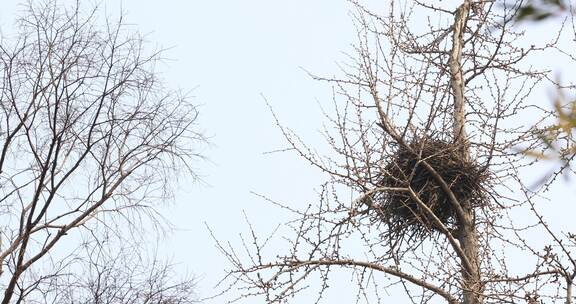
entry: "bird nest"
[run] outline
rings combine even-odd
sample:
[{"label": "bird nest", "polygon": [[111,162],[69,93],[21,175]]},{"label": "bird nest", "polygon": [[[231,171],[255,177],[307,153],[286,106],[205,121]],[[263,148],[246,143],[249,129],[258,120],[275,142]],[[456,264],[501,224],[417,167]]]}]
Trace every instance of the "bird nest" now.
[{"label": "bird nest", "polygon": [[[397,190],[386,190],[372,197],[372,202],[375,207],[377,215],[376,219],[387,224],[388,228],[386,234],[394,240],[399,241],[406,239],[410,239],[423,241],[427,237],[441,230],[440,226],[434,216],[449,230],[457,228],[457,219],[455,206],[448,194],[443,188],[438,178],[444,181],[459,203],[465,202],[469,208],[477,208],[485,206],[488,202],[486,188],[490,173],[476,162],[463,157],[461,146],[444,140],[426,139],[416,139],[406,146],[399,146],[389,159],[382,171],[382,176],[378,183],[380,187],[396,188]],[[433,170],[426,168],[425,161]],[[413,194],[403,189],[411,189]]]}]

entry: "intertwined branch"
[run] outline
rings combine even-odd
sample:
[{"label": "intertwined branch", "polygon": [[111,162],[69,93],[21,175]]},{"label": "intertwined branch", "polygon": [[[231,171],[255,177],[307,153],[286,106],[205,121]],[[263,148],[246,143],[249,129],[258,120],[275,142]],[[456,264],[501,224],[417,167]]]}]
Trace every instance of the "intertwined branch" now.
[{"label": "intertwined branch", "polygon": [[[221,284],[224,290],[240,292],[236,300],[259,296],[270,303],[296,302],[315,297],[317,303],[328,297],[330,282],[342,280],[342,272],[350,273],[354,281],[347,291],[356,293],[356,302],[384,302],[384,292],[414,303],[536,303],[541,300],[572,302],[572,289],[575,270],[571,257],[574,241],[572,233],[562,236],[547,223],[536,202],[537,194],[531,192],[520,176],[533,162],[515,148],[519,142],[537,146],[541,139],[527,128],[519,127],[518,120],[529,115],[546,115],[547,111],[529,98],[548,78],[545,66],[539,71],[532,66],[533,56],[552,51],[558,46],[562,33],[541,45],[523,46],[525,34],[513,26],[518,4],[466,0],[455,6],[417,1],[392,1],[387,12],[378,13],[353,0],[359,39],[341,77],[313,77],[333,85],[335,92],[333,115],[327,115],[328,124],[323,133],[332,152],[324,156],[280,122],[275,112],[276,121],[291,150],[327,175],[327,182],[322,185],[318,202],[303,210],[265,198],[294,214],[294,219],[262,241],[256,228],[250,227],[251,236],[237,246],[217,241],[218,246],[230,262],[231,268]],[[526,237],[535,232],[543,234],[552,245],[541,248]],[[286,241],[285,248],[275,242],[281,237]],[[520,262],[517,257],[524,254],[531,256]]]},{"label": "intertwined branch", "polygon": [[0,41],[0,218],[0,285],[4,291],[1,304],[26,300],[31,288],[44,288],[44,280],[31,280],[28,274],[44,268],[44,277],[64,276],[72,270],[58,266],[72,264],[89,258],[76,253],[75,248],[81,247],[83,237],[89,235],[99,244],[103,237],[119,236],[125,243],[136,242],[145,229],[151,232],[167,227],[156,209],[159,203],[170,196],[170,183],[179,172],[195,175],[189,164],[199,157],[197,146],[205,140],[196,130],[197,111],[187,96],[165,88],[153,67],[161,59],[159,51],[147,52],[143,38],[126,24],[121,16],[115,21],[109,20],[101,25],[97,9],[86,10],[77,2],[69,6],[49,0],[24,4],[22,17],[18,19],[16,36]]}]

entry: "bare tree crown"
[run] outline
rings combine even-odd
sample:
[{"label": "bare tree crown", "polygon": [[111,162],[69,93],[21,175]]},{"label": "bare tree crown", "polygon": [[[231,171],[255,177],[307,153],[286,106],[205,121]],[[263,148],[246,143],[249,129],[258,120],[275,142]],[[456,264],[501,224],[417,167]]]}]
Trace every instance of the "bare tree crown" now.
[{"label": "bare tree crown", "polygon": [[[187,95],[168,89],[155,70],[155,65],[161,58],[161,51],[150,51],[149,45],[121,16],[116,19],[102,19],[97,8],[87,9],[78,2],[68,5],[49,0],[28,2],[22,6],[22,15],[17,22],[17,35],[3,38],[0,42],[0,172],[0,285],[4,291],[2,304],[32,300],[36,296],[57,295],[59,289],[44,289],[56,282],[67,282],[66,274],[91,262],[81,249],[104,243],[113,236],[135,244],[143,230],[154,231],[165,226],[156,206],[171,195],[170,184],[178,173],[194,174],[191,165],[193,160],[199,158],[198,149],[205,139],[197,131],[197,111]],[[170,289],[161,294],[169,297]],[[158,303],[177,303],[166,300]]]},{"label": "bare tree crown", "polygon": [[[357,303],[385,303],[385,293],[404,294],[406,303],[572,303],[576,265],[572,252],[576,242],[573,233],[554,229],[548,224],[536,202],[539,194],[524,184],[520,174],[534,162],[516,148],[520,144],[534,148],[543,146],[536,131],[518,125],[518,118],[528,114],[549,117],[549,112],[532,103],[530,97],[538,85],[549,80],[548,71],[531,66],[533,56],[558,49],[560,36],[575,34],[565,27],[543,45],[526,45],[525,33],[513,24],[521,3],[465,0],[452,7],[450,3],[422,1],[390,1],[387,12],[380,14],[356,1],[351,1],[356,11],[354,17],[358,30],[358,41],[342,78],[314,77],[333,85],[336,91],[334,115],[330,116],[325,136],[334,153],[322,156],[282,124],[278,124],[291,150],[328,176],[317,203],[304,210],[283,206],[294,213],[295,219],[287,224],[286,249],[282,254],[269,246],[269,237],[262,240],[250,225],[252,242],[243,240],[240,249],[216,240],[232,267],[222,282],[224,289],[240,292],[238,299],[261,297],[269,303],[285,303],[308,291],[321,303],[332,281],[344,270],[352,274]],[[471,179],[469,174],[486,174],[488,180],[479,187],[470,187],[468,192],[480,189],[486,200],[480,203],[462,190]],[[527,256],[520,271],[511,252],[517,252]],[[534,232],[550,244],[545,246],[529,239]]]}]

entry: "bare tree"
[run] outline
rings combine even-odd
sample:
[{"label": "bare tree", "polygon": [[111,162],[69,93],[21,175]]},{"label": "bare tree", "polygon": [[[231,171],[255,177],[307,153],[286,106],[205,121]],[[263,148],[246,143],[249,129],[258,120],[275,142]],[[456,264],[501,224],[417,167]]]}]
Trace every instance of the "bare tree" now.
[{"label": "bare tree", "polygon": [[47,276],[41,274],[37,277],[36,284],[31,284],[27,290],[23,290],[20,294],[33,299],[39,303],[108,303],[137,304],[144,303],[167,304],[179,304],[198,303],[195,299],[195,279],[182,279],[174,270],[174,265],[161,261],[154,256],[147,258],[140,253],[140,248],[122,247],[118,244],[107,244],[107,246],[96,245],[83,247],[88,261],[83,260],[72,267],[75,271],[69,275],[62,274]]},{"label": "bare tree", "polygon": [[[101,246],[108,246],[102,239],[114,237],[124,244],[142,244],[144,233],[159,232],[169,227],[156,208],[171,195],[170,185],[180,173],[195,176],[190,164],[201,156],[195,151],[205,140],[196,130],[197,110],[186,95],[166,88],[155,69],[155,65],[161,58],[161,51],[148,51],[144,38],[124,22],[123,15],[116,18],[101,18],[97,8],[84,9],[78,1],[70,5],[64,5],[52,0],[28,2],[22,6],[22,15],[17,22],[17,32],[14,36],[4,37],[0,43],[0,104],[2,116],[0,123],[0,226],[0,285],[4,291],[1,303],[35,302],[33,289],[57,277],[59,282],[73,282],[86,267],[99,265],[89,252],[80,250],[87,242]],[[150,281],[133,282],[139,275],[127,273],[117,278],[130,285],[132,295],[143,292],[145,287],[153,294],[176,288],[165,286],[163,276],[170,271],[170,265],[156,265],[143,266],[152,277]],[[100,278],[114,276],[134,263],[128,255],[113,260],[125,263],[122,267],[96,270]],[[118,297],[105,303],[146,303],[137,295],[131,302]],[[155,296],[147,302],[162,303],[183,303],[176,300],[157,301]],[[114,292],[123,293],[126,287],[115,287]],[[60,289],[55,286],[63,294],[73,291]],[[81,288],[92,286],[87,281]],[[85,302],[102,303],[95,299]]]},{"label": "bare tree", "polygon": [[546,70],[532,67],[534,57],[560,53],[559,39],[574,32],[564,27],[542,45],[525,39],[525,33],[513,25],[522,3],[515,1],[464,1],[455,4],[423,1],[391,1],[387,13],[379,14],[355,1],[358,40],[352,60],[343,70],[344,78],[314,76],[335,86],[334,110],[324,134],[333,153],[322,156],[276,119],[290,149],[330,177],[323,186],[318,203],[302,211],[283,204],[296,218],[287,224],[290,234],[282,236],[288,241],[288,251],[281,253],[270,246],[272,235],[262,242],[251,225],[251,240],[243,240],[240,248],[217,241],[218,246],[233,266],[221,283],[224,289],[239,292],[238,299],[260,296],[270,303],[285,303],[307,288],[316,288],[317,302],[321,302],[337,269],[350,271],[354,279],[357,302],[383,302],[383,292],[401,292],[410,303],[544,303],[559,302],[572,303],[576,263],[572,251],[576,244],[575,234],[546,221],[539,197],[549,183],[536,190],[525,185],[521,174],[534,163],[526,157],[522,149],[538,149],[543,147],[537,129],[519,125],[519,118],[536,115],[545,124],[553,113],[530,101],[534,89],[551,80]]}]

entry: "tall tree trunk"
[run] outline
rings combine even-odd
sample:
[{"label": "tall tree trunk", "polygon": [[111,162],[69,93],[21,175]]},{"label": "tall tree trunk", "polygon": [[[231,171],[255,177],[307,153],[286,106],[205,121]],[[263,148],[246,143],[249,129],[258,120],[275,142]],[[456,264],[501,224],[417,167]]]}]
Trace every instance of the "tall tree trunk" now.
[{"label": "tall tree trunk", "polygon": [[[453,133],[455,144],[459,145],[461,150],[461,156],[465,159],[469,159],[469,146],[465,128],[465,111],[464,82],[462,72],[462,50],[464,42],[463,37],[471,5],[470,0],[465,0],[463,4],[456,10],[453,28],[453,41],[450,57],[449,66],[451,77],[451,84],[454,102]],[[471,269],[467,270],[462,266],[462,281],[461,285],[463,296],[463,304],[477,304],[482,303],[482,292],[483,288],[480,279],[480,264],[478,243],[478,239],[472,206],[470,201],[461,201],[460,203],[464,210],[464,215],[458,219],[458,226],[457,236],[464,253],[471,265]]]}]

